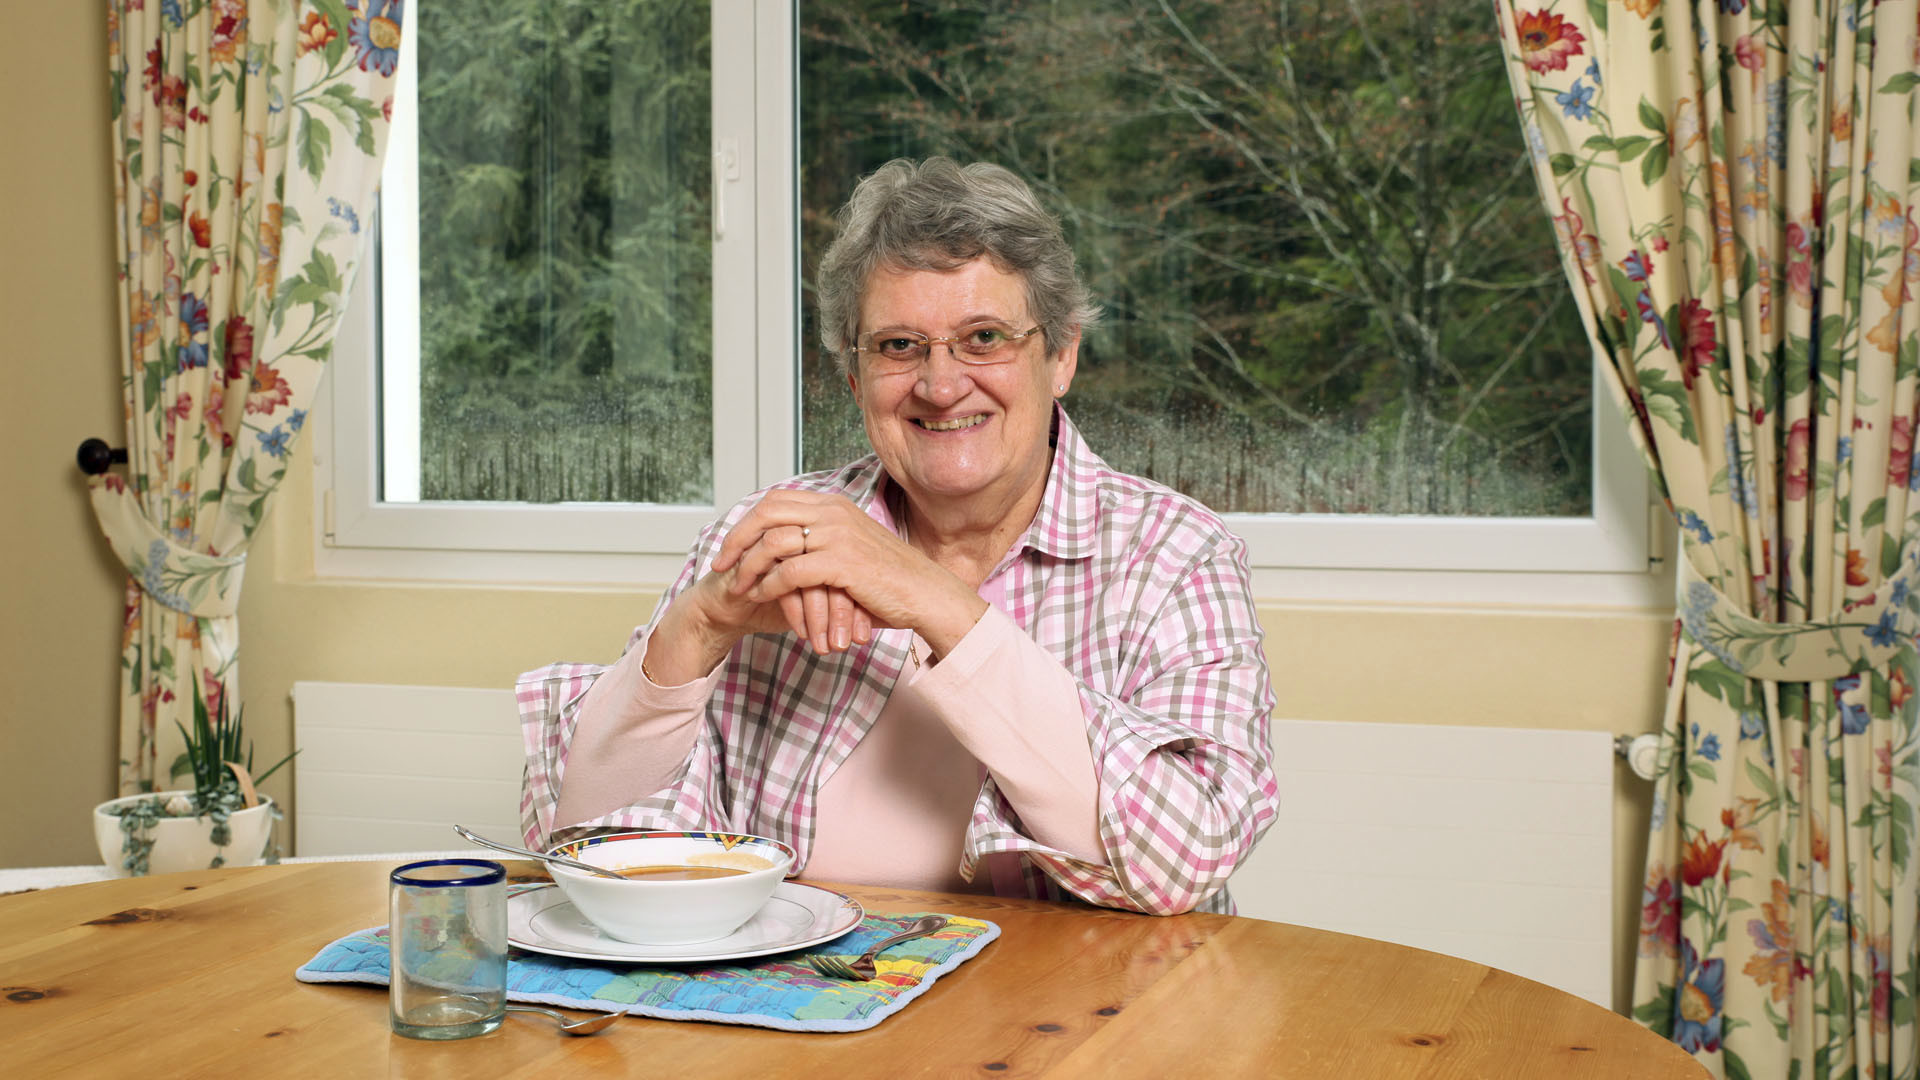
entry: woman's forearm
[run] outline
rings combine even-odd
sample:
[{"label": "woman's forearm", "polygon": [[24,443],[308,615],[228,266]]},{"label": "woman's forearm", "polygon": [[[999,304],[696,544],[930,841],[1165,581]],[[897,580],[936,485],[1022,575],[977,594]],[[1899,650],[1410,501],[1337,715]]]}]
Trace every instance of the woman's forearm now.
[{"label": "woman's forearm", "polygon": [[1087,862],[1106,862],[1098,832],[1099,782],[1074,677],[997,609],[992,609],[937,667],[924,671],[914,684],[969,752],[986,766],[1033,840]]},{"label": "woman's forearm", "polygon": [[742,635],[715,626],[701,607],[700,592],[708,583],[703,580],[680,593],[660,616],[649,635],[646,650],[636,649],[629,652],[644,651],[645,676],[661,687],[677,687],[705,678],[718,666]]},{"label": "woman's forearm", "polygon": [[592,821],[666,787],[678,776],[696,739],[710,689],[703,678],[665,687],[647,678],[655,662],[652,651],[663,643],[656,632],[635,644],[619,662],[600,676],[581,701],[577,723],[568,749],[555,817],[558,826]]}]

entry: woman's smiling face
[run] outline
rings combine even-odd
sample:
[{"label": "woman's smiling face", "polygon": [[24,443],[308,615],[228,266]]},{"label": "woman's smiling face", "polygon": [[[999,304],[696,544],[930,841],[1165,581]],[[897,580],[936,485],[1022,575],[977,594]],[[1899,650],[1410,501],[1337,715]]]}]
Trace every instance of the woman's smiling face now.
[{"label": "woman's smiling face", "polygon": [[[868,354],[857,354],[849,379],[862,412],[868,439],[889,473],[919,509],[965,506],[979,525],[997,524],[981,518],[1031,510],[1043,488],[1052,454],[1049,438],[1053,399],[1071,382],[1077,359],[1078,336],[1056,355],[1046,356],[1044,334],[1035,334],[1008,345],[1011,361],[975,366],[956,359],[950,346],[936,344],[917,367],[896,373],[879,372]],[[1001,271],[983,256],[949,271],[877,269],[869,279],[860,303],[860,336],[907,330],[931,338],[949,337],[982,323],[998,323],[1018,333],[1032,326],[1023,277]]]}]

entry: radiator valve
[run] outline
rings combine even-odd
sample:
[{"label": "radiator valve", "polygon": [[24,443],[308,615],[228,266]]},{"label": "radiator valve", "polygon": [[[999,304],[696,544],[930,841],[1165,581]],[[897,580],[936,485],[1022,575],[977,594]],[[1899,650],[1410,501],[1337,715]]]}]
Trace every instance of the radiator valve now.
[{"label": "radiator valve", "polygon": [[1656,734],[1624,735],[1617,735],[1614,741],[1616,754],[1625,760],[1634,773],[1643,779],[1653,779],[1657,768],[1660,737]]}]

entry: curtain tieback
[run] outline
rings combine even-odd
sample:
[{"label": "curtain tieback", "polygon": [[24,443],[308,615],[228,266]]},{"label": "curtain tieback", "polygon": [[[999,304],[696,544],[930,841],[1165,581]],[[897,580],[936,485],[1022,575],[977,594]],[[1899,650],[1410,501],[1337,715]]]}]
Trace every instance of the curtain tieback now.
[{"label": "curtain tieback", "polygon": [[118,477],[98,476],[89,479],[90,500],[101,528],[115,554],[147,595],[171,610],[201,618],[234,616],[237,612],[246,553],[222,556],[199,553],[181,546],[152,523]]},{"label": "curtain tieback", "polygon": [[1916,582],[1920,582],[1920,536],[1904,543],[1897,571],[1879,584],[1873,594],[1849,605],[1826,621],[1778,623],[1755,619],[1701,575],[1695,567],[1691,548],[1682,554],[1676,579],[1676,606],[1684,634],[1731,669],[1750,678],[1784,682],[1831,681],[1866,667],[1883,667],[1904,650],[1912,649],[1920,617],[1913,611]]}]

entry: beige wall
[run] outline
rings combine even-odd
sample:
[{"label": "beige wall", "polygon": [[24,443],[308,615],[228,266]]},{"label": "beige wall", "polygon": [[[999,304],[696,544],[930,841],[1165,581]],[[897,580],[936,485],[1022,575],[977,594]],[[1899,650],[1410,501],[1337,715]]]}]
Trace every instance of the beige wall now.
[{"label": "beige wall", "polygon": [[80,440],[96,434],[122,445],[115,292],[103,17],[95,4],[36,4],[11,7],[4,23],[20,43],[4,109],[0,205],[7,207],[0,284],[7,310],[6,391],[0,399],[0,578],[5,581],[0,650],[8,662],[0,718],[0,866],[95,861],[87,810],[108,795],[113,781],[120,579],[93,523],[73,454]]},{"label": "beige wall", "polygon": [[[12,166],[0,173],[0,204],[9,207],[4,287],[18,315],[10,320],[13,393],[7,394],[0,496],[13,511],[0,524],[7,591],[1,646],[13,662],[0,727],[0,866],[94,862],[87,809],[111,794],[120,579],[91,520],[71,455],[80,438],[99,433],[118,442],[117,346],[103,46],[98,10],[88,4],[30,5],[10,17],[27,68],[8,84],[34,99],[6,110],[6,145]],[[1656,726],[1670,616],[1658,612],[1603,610],[1563,612],[1273,603],[1262,607],[1283,715],[1296,718],[1636,731]],[[608,658],[653,605],[652,591],[332,583],[311,574],[311,479],[303,459],[273,510],[251,560],[242,605],[242,691],[261,762],[275,760],[290,747],[290,686],[298,679],[496,687],[549,660]],[[1623,771],[1616,806],[1616,931],[1623,939],[1616,984],[1623,987],[1637,907],[1647,790]],[[285,773],[266,785],[276,796],[291,798]]]}]

